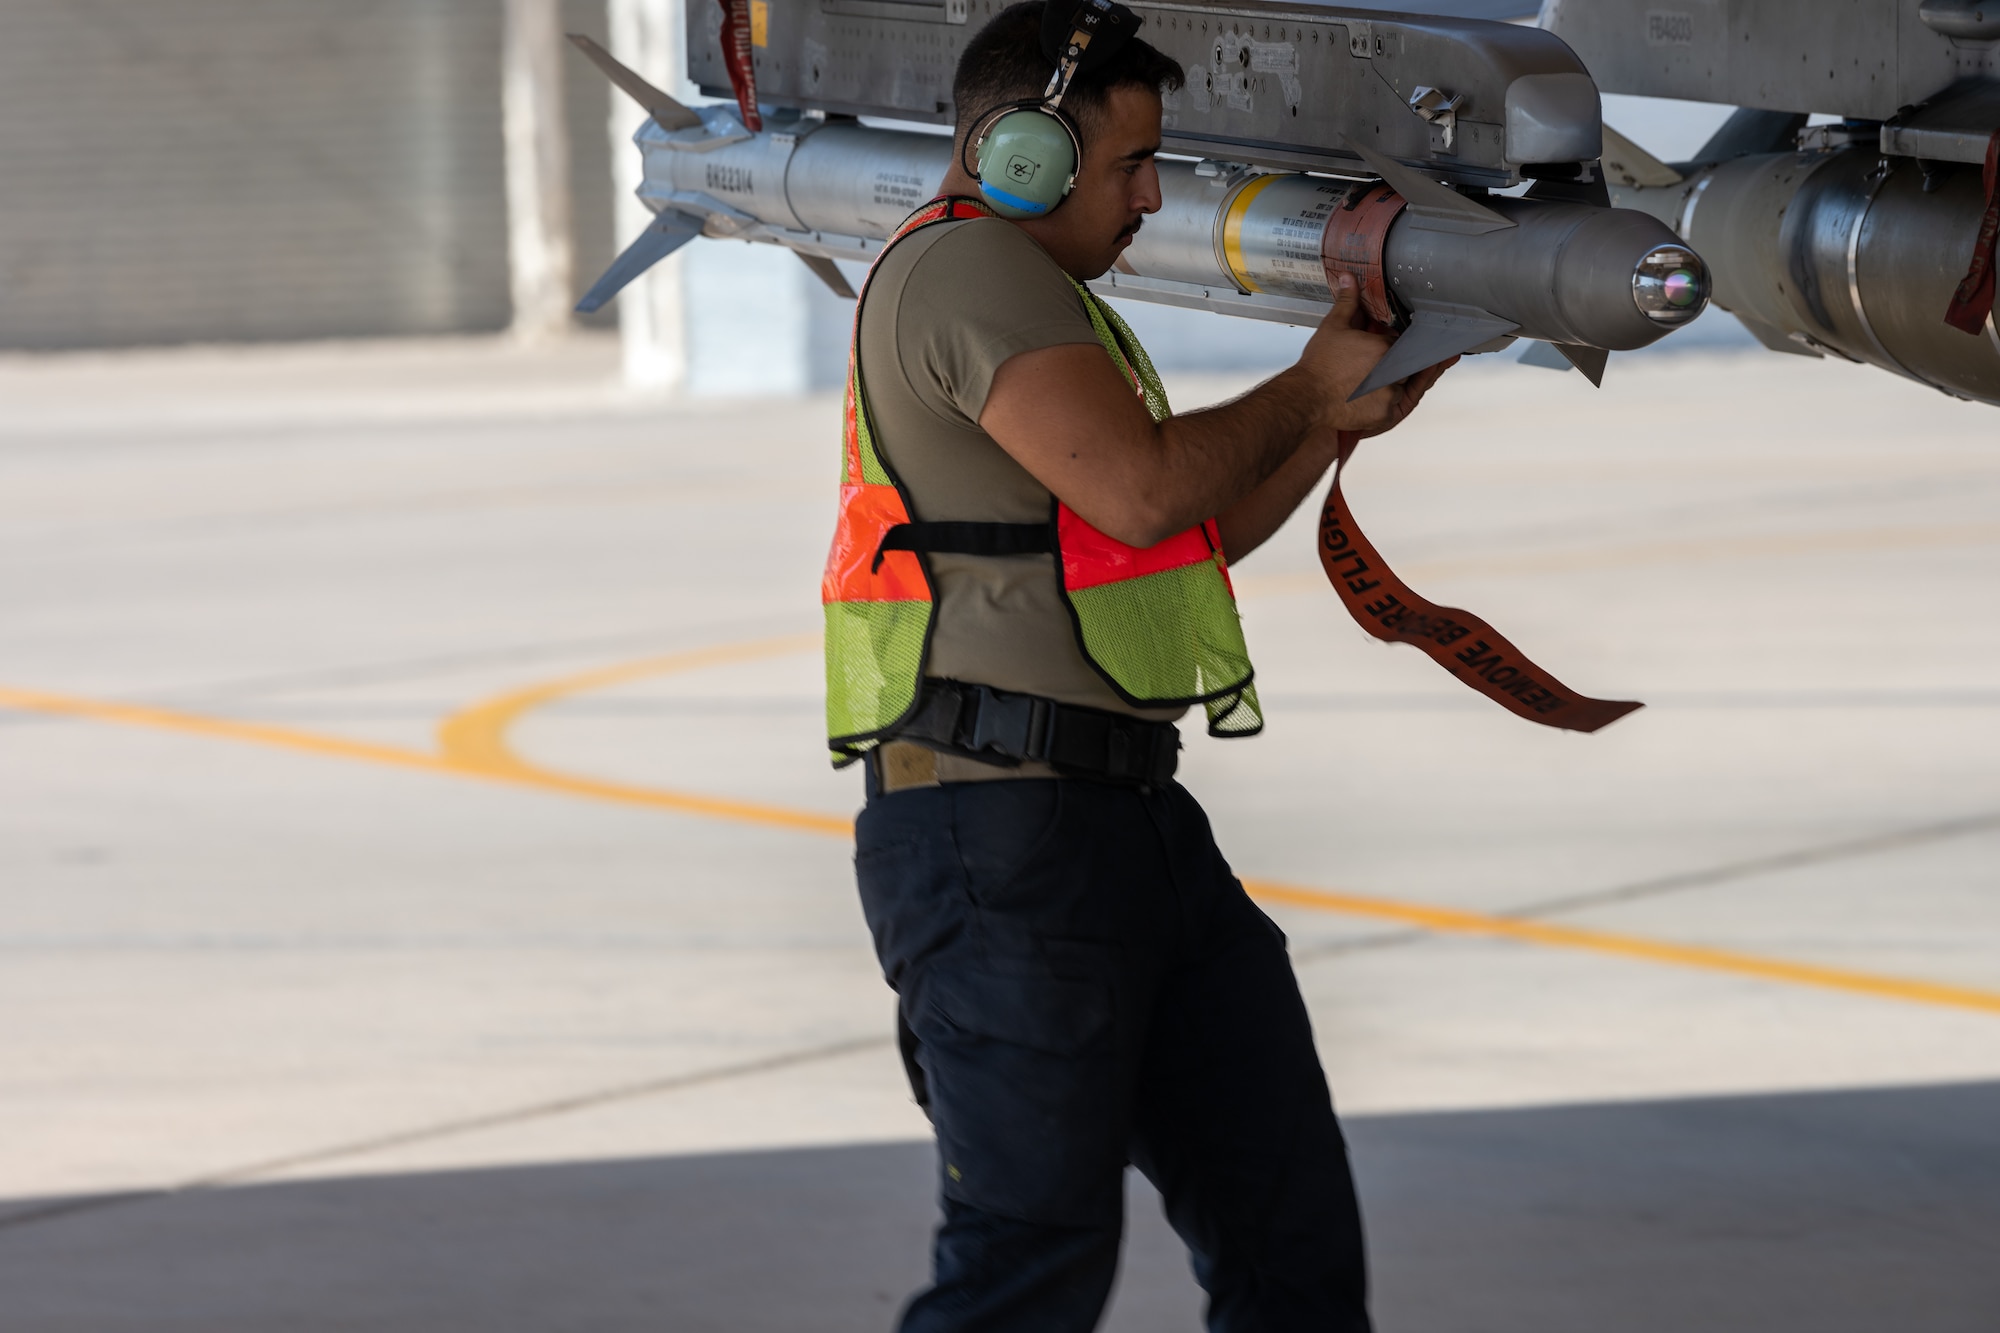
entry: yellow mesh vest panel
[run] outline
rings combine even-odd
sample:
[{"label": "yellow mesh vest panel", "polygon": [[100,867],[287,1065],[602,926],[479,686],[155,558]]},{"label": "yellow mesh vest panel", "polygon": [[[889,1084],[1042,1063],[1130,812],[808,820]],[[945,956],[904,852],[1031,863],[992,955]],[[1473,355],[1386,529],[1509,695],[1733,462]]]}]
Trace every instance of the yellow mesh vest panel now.
[{"label": "yellow mesh vest panel", "polygon": [[[1241,737],[1261,731],[1262,719],[1252,679],[1254,672],[1220,550],[1210,560],[1107,584],[1064,592],[1075,614],[1085,654],[1131,701],[1201,700],[1207,712],[1210,734]],[[1155,422],[1172,412],[1156,370],[1136,336],[1117,313],[1072,279],[1102,346],[1142,395]]]}]

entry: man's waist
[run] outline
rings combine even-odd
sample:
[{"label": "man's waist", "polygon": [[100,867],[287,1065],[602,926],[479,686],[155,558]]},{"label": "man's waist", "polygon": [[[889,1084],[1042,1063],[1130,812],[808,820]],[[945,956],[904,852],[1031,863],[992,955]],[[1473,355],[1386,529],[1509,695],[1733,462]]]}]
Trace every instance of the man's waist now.
[{"label": "man's waist", "polygon": [[998,690],[978,683],[926,678],[921,685],[917,707],[870,756],[871,790],[886,792],[990,776],[972,771],[974,765],[989,770],[992,777],[1070,777],[1144,787],[1162,786],[1174,777],[1180,745],[1178,729],[1171,724],[1065,703],[1039,695]]}]

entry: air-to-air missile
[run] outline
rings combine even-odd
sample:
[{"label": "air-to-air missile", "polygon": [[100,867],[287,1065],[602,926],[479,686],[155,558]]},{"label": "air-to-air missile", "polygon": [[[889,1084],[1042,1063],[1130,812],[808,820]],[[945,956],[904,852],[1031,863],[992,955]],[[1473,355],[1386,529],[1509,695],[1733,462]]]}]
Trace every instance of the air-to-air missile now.
[{"label": "air-to-air missile", "polygon": [[[1598,88],[1568,45],[1545,31],[1501,23],[1239,0],[1226,6],[1136,3],[1143,37],[1184,67],[1185,86],[1164,96],[1162,209],[1147,220],[1115,269],[1091,284],[1100,294],[1311,326],[1330,309],[1333,272],[1357,274],[1370,316],[1401,333],[1366,390],[1461,353],[1498,350],[1517,338],[1542,340],[1597,381],[1609,352],[1644,347],[1698,317],[1709,300],[1709,273],[1694,249],[1653,213],[1608,206]],[[951,81],[962,45],[1006,0],[726,0],[688,7],[688,76],[706,94],[735,100],[694,110],[671,99],[583,38],[577,45],[652,114],[633,137],[645,160],[640,196],[656,216],[580,304],[594,310],[658,259],[700,234],[787,246],[841,293],[851,294],[834,260],[871,261],[903,217],[935,193],[950,161],[951,138],[922,127],[952,125]]]},{"label": "air-to-air missile", "polygon": [[[1990,288],[1976,280],[1992,267],[2000,207],[2000,6],[1996,0],[1890,0],[1836,5],[1824,0],[1546,0],[1542,24],[1571,45],[1607,91],[1712,102],[1741,108],[1692,161],[1665,164],[1608,130],[1603,161],[1614,202],[1657,216],[1711,263],[1717,301],[1773,350],[1840,357],[1881,367],[1961,397],[2000,404],[2000,340]],[[1808,112],[1839,122],[1808,125]]]}]

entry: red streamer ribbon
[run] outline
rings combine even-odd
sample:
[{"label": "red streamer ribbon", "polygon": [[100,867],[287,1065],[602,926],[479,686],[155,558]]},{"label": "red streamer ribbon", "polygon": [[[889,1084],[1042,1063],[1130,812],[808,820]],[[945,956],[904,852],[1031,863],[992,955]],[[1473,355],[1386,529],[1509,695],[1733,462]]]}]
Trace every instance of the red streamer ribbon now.
[{"label": "red streamer ribbon", "polygon": [[750,0],[719,0],[724,15],[720,33],[722,52],[743,125],[753,132],[761,131],[762,123],[758,107],[753,57]]},{"label": "red streamer ribbon", "polygon": [[1995,310],[1996,264],[2000,261],[2000,197],[2000,130],[1996,130],[1990,138],[1984,164],[1983,179],[1987,203],[1975,241],[1973,256],[1967,274],[1955,292],[1945,318],[1949,325],[1975,337],[1981,333]]},{"label": "red streamer ribbon", "polygon": [[1341,491],[1340,474],[1360,437],[1343,434],[1333,480],[1322,512],[1318,546],[1323,569],[1352,616],[1370,634],[1383,641],[1413,643],[1463,683],[1516,715],[1542,725],[1591,733],[1644,706],[1639,702],[1602,700],[1580,695],[1545,672],[1484,621],[1456,608],[1440,607],[1410,590],[1388,567],[1354,522]]}]

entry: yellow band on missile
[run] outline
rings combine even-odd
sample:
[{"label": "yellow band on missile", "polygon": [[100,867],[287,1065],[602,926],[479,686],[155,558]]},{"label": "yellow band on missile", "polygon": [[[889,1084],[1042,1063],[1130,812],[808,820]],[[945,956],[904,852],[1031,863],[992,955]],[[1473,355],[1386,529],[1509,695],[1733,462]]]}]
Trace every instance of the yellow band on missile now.
[{"label": "yellow band on missile", "polygon": [[1276,173],[1269,176],[1252,176],[1228,203],[1228,210],[1222,214],[1222,264],[1245,292],[1262,292],[1263,288],[1250,279],[1250,264],[1244,263],[1244,217],[1249,211],[1253,200],[1278,180]]},{"label": "yellow band on missile", "polygon": [[1222,231],[1222,257],[1227,270],[1243,290],[1259,294],[1262,290],[1251,278],[1242,250],[1242,227],[1248,209],[1257,196],[1280,178],[1278,174],[1264,174],[1255,177],[1240,188],[1226,207]]}]

